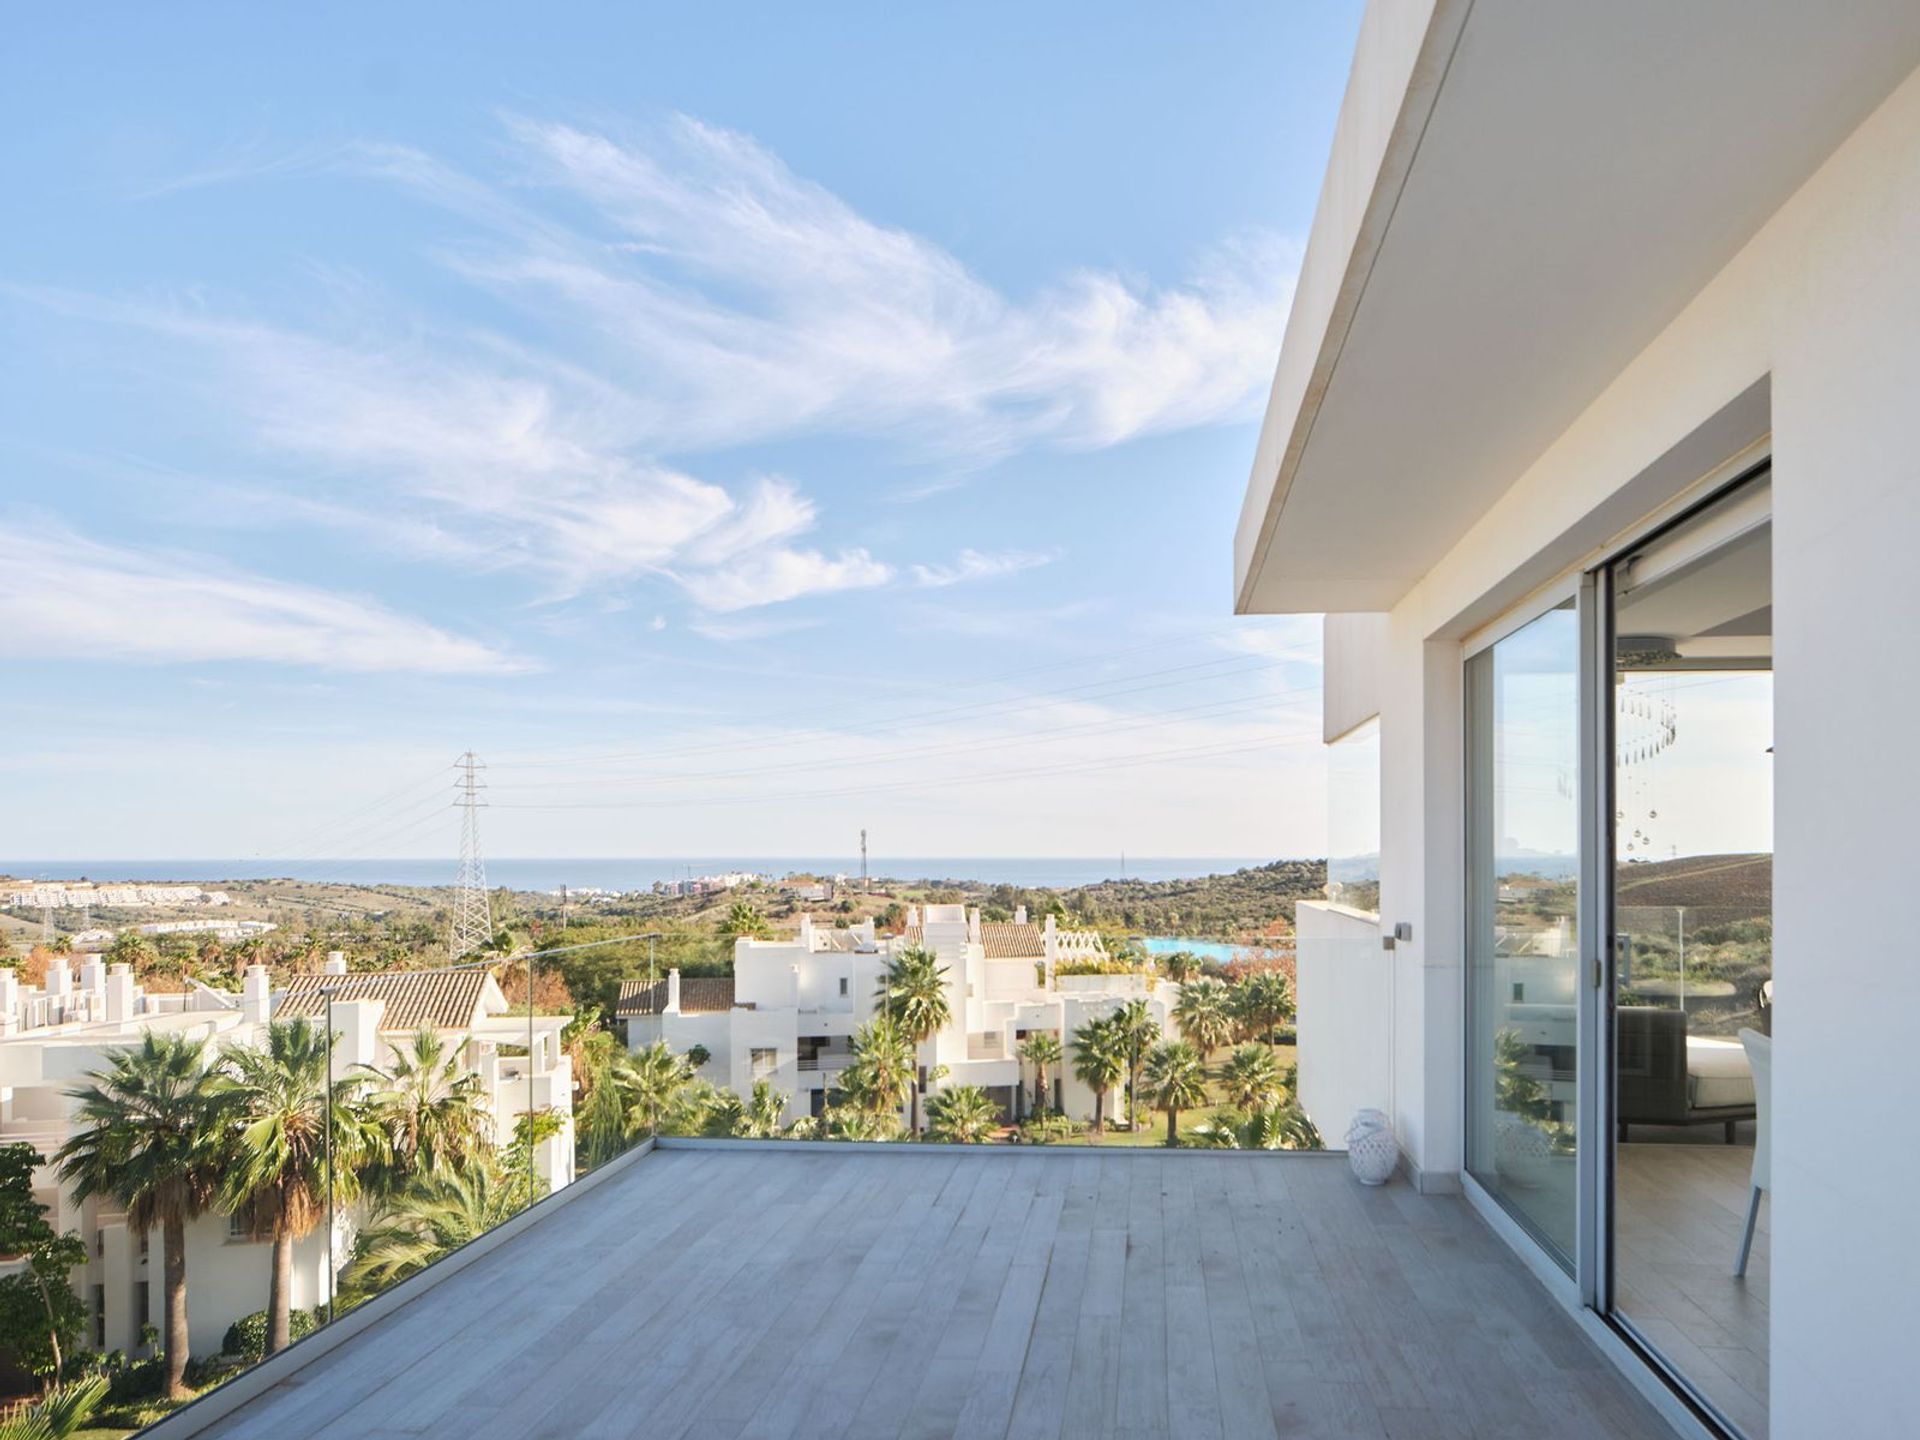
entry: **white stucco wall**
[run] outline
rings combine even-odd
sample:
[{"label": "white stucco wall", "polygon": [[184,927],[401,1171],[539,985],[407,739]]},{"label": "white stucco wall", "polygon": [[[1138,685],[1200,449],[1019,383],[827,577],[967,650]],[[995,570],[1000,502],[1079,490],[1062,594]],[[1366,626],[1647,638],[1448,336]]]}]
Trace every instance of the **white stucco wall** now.
[{"label": "white stucco wall", "polygon": [[1382,920],[1415,927],[1395,958],[1397,1125],[1409,1157],[1429,1174],[1458,1172],[1461,1149],[1461,638],[1560,572],[1587,566],[1771,426],[1773,450],[1776,704],[1776,987],[1772,1325],[1774,1434],[1920,1434],[1920,1391],[1905,1373],[1906,1340],[1920,1325],[1920,1290],[1910,1282],[1911,1196],[1920,1192],[1920,1148],[1888,1141],[1911,1128],[1904,1089],[1886,1078],[1901,1062],[1920,999],[1920,971],[1886,932],[1886,903],[1909,885],[1908,837],[1920,800],[1911,720],[1920,689],[1905,637],[1920,603],[1920,479],[1914,397],[1920,394],[1920,77],[1910,77],[1537,461],[1389,616],[1382,678]]}]

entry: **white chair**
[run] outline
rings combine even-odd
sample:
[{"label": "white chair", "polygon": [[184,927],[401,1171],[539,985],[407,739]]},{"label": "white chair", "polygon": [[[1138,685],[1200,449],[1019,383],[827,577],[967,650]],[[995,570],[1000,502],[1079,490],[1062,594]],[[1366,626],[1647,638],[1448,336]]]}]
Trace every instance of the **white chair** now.
[{"label": "white chair", "polygon": [[1739,1279],[1745,1276],[1762,1193],[1770,1188],[1770,1126],[1771,1038],[1751,1029],[1742,1029],[1737,1033],[1747,1055],[1752,1075],[1756,1109],[1756,1137],[1751,1172],[1751,1190],[1743,1237],[1734,1276]]}]

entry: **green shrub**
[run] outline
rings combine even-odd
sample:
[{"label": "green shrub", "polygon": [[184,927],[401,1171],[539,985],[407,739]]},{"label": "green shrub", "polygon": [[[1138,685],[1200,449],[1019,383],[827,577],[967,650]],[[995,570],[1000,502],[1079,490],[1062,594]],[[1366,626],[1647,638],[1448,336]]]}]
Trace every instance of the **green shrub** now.
[{"label": "green shrub", "polygon": [[[250,1361],[258,1361],[264,1356],[268,1325],[267,1312],[260,1310],[242,1317],[230,1325],[223,1340],[223,1353],[238,1356]],[[296,1342],[316,1329],[315,1314],[309,1311],[296,1309],[290,1312],[290,1339]]]}]

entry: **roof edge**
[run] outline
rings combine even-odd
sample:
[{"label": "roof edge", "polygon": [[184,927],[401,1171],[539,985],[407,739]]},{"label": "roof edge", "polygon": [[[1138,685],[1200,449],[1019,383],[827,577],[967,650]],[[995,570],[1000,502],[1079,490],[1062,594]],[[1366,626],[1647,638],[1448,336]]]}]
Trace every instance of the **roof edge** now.
[{"label": "roof edge", "polygon": [[1292,483],[1373,267],[1471,11],[1474,0],[1371,0],[1362,25],[1262,424],[1234,541],[1235,613],[1256,613],[1254,595]]}]

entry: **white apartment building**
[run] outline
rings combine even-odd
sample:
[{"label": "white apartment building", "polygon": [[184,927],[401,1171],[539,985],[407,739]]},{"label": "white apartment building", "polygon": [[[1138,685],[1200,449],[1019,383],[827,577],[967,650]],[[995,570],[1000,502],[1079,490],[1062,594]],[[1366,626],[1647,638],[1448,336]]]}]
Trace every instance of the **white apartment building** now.
[{"label": "white apartment building", "polygon": [[1887,1439],[1920,1434],[1910,1339],[1920,1328],[1920,1268],[1911,1241],[1920,1164],[1902,1080],[1920,982],[1888,909],[1912,884],[1912,833],[1920,807],[1910,609],[1920,610],[1920,442],[1920,4],[1734,0],[1586,5],[1374,0],[1365,19],[1234,545],[1239,610],[1326,614],[1325,730],[1335,811],[1333,855],[1378,879],[1299,913],[1299,1027],[1302,1100],[1331,1141],[1361,1105],[1387,1110],[1410,1178],[1423,1190],[1460,1190],[1682,1434]]},{"label": "white apartment building", "polygon": [[[923,1067],[947,1067],[944,1083],[983,1087],[1012,1119],[1031,1110],[1031,1072],[1024,1077],[1017,1047],[1034,1031],[1052,1031],[1066,1046],[1077,1026],[1144,995],[1166,1029],[1177,989],[1148,975],[1071,975],[1058,972],[1070,960],[1105,958],[1096,933],[1060,929],[1053,916],[1032,924],[1023,907],[1011,922],[982,921],[978,910],[954,904],[911,908],[902,934],[877,938],[871,919],[847,930],[820,926],[806,915],[792,940],[737,939],[732,978],[681,977],[676,970],[657,982],[627,982],[618,1005],[632,1049],[663,1039],[679,1053],[700,1045],[710,1056],[699,1073],[745,1097],[759,1079],[788,1094],[787,1120],[819,1114],[850,1057],[849,1037],[875,1014],[877,985],[889,956],[914,945],[931,950],[946,968],[953,1024],[921,1048]],[[1053,1105],[1076,1117],[1091,1117],[1093,1094],[1072,1077],[1070,1063],[1052,1068]]]},{"label": "white apartment building", "polygon": [[232,901],[227,892],[186,885],[150,885],[131,882],[98,884],[93,882],[77,881],[73,882],[31,882],[0,888],[0,906],[41,909],[118,908],[169,908],[228,905]]},{"label": "white apartment building", "polygon": [[[125,965],[87,959],[74,974],[64,957],[54,957],[43,989],[22,985],[12,969],[0,969],[0,1143],[29,1142],[49,1158],[72,1136],[74,1103],[66,1092],[84,1085],[112,1050],[135,1045],[150,1030],[182,1033],[221,1046],[257,1043],[269,1020],[304,1015],[319,1022],[331,987],[338,1073],[386,1064],[423,1027],[452,1044],[467,1043],[467,1061],[484,1080],[486,1104],[498,1137],[510,1137],[515,1117],[529,1109],[557,1108],[567,1119],[562,1132],[536,1152],[536,1169],[555,1188],[573,1180],[570,1064],[558,1041],[567,1017],[536,1016],[530,1033],[525,1013],[510,1013],[497,984],[484,969],[346,974],[343,958],[329,959],[329,973],[296,977],[286,989],[273,993],[265,967],[250,967],[240,996],[197,986],[184,995],[148,995]],[[142,1324],[163,1324],[162,1239],[130,1231],[124,1213],[97,1200],[76,1203],[48,1165],[36,1173],[36,1192],[56,1229],[79,1233],[91,1257],[73,1286],[89,1309],[89,1347],[138,1354]],[[216,1353],[231,1322],[266,1305],[271,1247],[224,1215],[210,1215],[190,1226],[187,1239],[190,1346],[197,1355]],[[297,1309],[323,1305],[328,1292],[327,1237],[322,1227],[295,1244],[292,1303]],[[335,1236],[335,1260],[343,1266],[351,1251],[354,1225],[345,1217]]]}]

